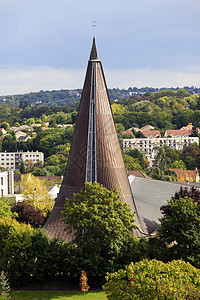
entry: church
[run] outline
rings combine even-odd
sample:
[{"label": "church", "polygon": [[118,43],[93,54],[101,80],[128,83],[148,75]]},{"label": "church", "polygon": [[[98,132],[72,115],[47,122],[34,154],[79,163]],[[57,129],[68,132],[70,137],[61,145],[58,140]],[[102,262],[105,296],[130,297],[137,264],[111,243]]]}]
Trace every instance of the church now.
[{"label": "church", "polygon": [[134,234],[139,237],[151,235],[155,231],[159,224],[158,218],[161,217],[160,208],[181,187],[176,183],[156,182],[155,180],[143,178],[137,178],[133,176],[128,177],[125,167],[121,150],[115,126],[102,64],[98,56],[95,38],[93,38],[92,46],[87,68],[75,129],[65,174],[58,197],[57,198],[53,209],[44,227],[49,237],[59,236],[66,241],[73,240],[73,233],[69,234],[65,231],[65,225],[62,221],[62,213],[66,198],[73,199],[73,194],[79,192],[86,182],[97,182],[103,184],[103,186],[110,190],[116,187],[119,189],[120,201],[129,205],[135,214],[135,218],[138,229],[134,230]]}]

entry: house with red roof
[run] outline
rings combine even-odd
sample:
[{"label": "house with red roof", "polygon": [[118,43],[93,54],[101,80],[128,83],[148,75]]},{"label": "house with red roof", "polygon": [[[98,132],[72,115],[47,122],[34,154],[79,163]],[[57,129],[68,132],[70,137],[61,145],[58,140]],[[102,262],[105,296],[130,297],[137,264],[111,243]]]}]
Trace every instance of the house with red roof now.
[{"label": "house with red roof", "polygon": [[140,132],[147,138],[160,138],[161,136],[161,134],[159,130],[145,130]]},{"label": "house with red roof", "polygon": [[177,130],[166,130],[164,136],[165,137],[173,137],[171,138],[180,137],[189,137],[189,136],[191,132],[191,130],[187,129],[181,129]]}]

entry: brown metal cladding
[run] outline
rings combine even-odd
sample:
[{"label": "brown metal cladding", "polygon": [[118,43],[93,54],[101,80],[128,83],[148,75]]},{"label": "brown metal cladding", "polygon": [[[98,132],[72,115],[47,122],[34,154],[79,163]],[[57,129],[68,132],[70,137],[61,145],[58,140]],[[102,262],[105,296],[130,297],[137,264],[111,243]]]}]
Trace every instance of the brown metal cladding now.
[{"label": "brown metal cladding", "polygon": [[[60,211],[63,211],[66,198],[73,199],[73,193],[77,193],[84,186],[86,175],[86,168],[87,150],[88,134],[89,110],[91,98],[91,85],[92,65],[95,61],[95,69],[96,75],[95,77],[96,107],[96,167],[97,181],[110,190],[111,190],[118,186],[121,201],[130,205],[132,212],[137,211],[132,194],[129,183],[117,134],[115,127],[105,79],[101,63],[98,58],[95,42],[93,39],[93,43],[90,58],[88,65],[81,99],[71,148],[69,155],[66,171],[57,200],[48,220],[44,227],[50,237],[59,236],[66,240],[71,240],[73,237],[73,233],[69,235],[64,231],[65,225],[61,220],[62,216]],[[141,228],[141,223],[138,214],[136,214],[136,224]],[[139,231],[135,233],[139,236]]]}]

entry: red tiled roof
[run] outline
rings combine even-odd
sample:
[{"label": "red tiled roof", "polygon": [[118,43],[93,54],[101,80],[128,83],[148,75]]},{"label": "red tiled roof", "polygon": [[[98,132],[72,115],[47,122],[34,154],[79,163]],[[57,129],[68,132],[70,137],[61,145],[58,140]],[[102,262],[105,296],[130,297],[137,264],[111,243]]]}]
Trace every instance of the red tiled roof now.
[{"label": "red tiled roof", "polygon": [[146,137],[150,137],[150,136],[154,137],[158,136],[161,137],[160,131],[158,130],[145,130],[140,132]]},{"label": "red tiled roof", "polygon": [[175,169],[171,169],[174,170],[176,172],[177,176],[177,180],[180,181],[190,181],[188,182],[196,181],[197,171],[198,170],[191,170]]},{"label": "red tiled roof", "polygon": [[180,137],[185,135],[188,136],[189,136],[189,135],[191,131],[192,130],[185,129],[181,129],[179,130],[166,130],[165,135],[166,136],[172,135],[175,136],[180,136]]},{"label": "red tiled roof", "polygon": [[127,131],[122,131],[121,134],[123,135],[128,134],[133,135],[132,131],[130,130],[125,130]]}]

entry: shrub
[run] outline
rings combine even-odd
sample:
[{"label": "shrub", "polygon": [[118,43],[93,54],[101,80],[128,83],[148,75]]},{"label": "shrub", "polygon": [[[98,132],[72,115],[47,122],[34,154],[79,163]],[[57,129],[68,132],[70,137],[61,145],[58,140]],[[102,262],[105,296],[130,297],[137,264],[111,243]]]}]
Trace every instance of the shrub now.
[{"label": "shrub", "polygon": [[199,299],[200,293],[200,271],[188,263],[179,260],[170,262],[166,264],[160,261],[154,260],[149,261],[145,259],[145,260],[138,262],[134,264],[132,263],[124,269],[114,273],[108,274],[106,278],[108,282],[104,286],[103,288],[109,300],[116,300],[141,299],[147,300],[158,299]]},{"label": "shrub", "polygon": [[88,279],[85,271],[82,271],[81,274],[80,281],[80,285],[81,291],[85,293],[86,292],[89,290],[90,286],[89,287],[87,283]]}]

